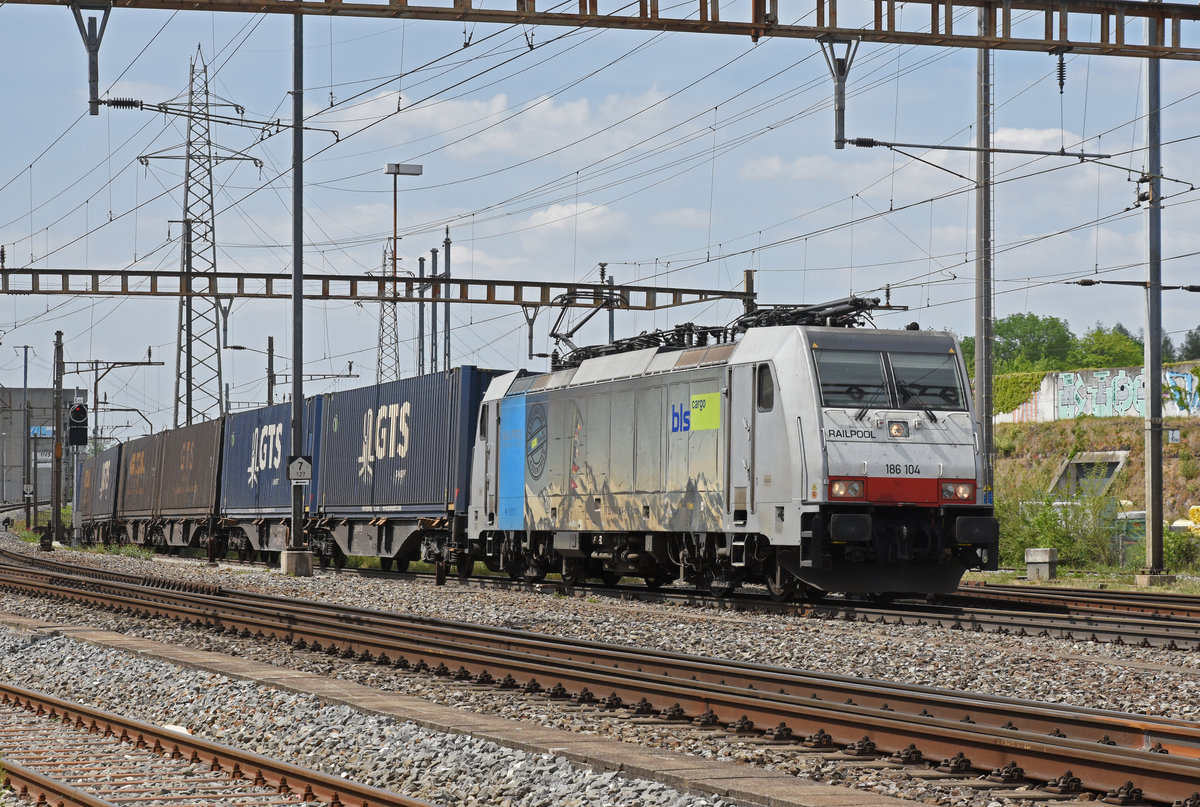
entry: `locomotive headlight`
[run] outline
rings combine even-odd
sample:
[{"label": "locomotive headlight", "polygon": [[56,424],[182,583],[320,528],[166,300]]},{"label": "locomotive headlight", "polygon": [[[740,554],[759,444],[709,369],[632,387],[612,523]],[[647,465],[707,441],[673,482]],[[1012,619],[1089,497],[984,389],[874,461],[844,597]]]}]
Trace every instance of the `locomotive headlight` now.
[{"label": "locomotive headlight", "polygon": [[903,421],[888,421],[889,436],[893,438],[908,438],[910,433],[908,423]]},{"label": "locomotive headlight", "polygon": [[830,483],[830,498],[849,499],[859,499],[863,497],[864,491],[864,482],[860,479],[840,479],[834,480]]},{"label": "locomotive headlight", "polygon": [[966,501],[974,498],[974,484],[970,482],[943,482],[941,486],[941,498],[945,500],[951,500]]}]

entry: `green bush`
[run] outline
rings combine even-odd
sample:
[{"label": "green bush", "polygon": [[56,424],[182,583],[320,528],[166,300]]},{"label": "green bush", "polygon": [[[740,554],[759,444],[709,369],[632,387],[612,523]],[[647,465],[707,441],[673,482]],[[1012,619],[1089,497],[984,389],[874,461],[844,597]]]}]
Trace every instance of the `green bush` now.
[{"label": "green bush", "polygon": [[1200,465],[1194,456],[1190,451],[1186,450],[1180,452],[1178,468],[1179,474],[1186,480],[1191,480],[1196,478],[1200,473]]},{"label": "green bush", "polygon": [[1081,494],[1058,500],[1052,493],[1026,488],[997,494],[995,509],[1000,525],[1000,560],[1002,565],[1023,568],[1025,549],[1043,547],[1058,549],[1059,564],[1074,568],[1114,568],[1120,563],[1116,520],[1117,504],[1110,497]]},{"label": "green bush", "polygon": [[1169,571],[1174,572],[1194,571],[1200,568],[1200,538],[1190,533],[1177,533],[1165,530],[1163,536],[1163,542],[1164,564]]}]

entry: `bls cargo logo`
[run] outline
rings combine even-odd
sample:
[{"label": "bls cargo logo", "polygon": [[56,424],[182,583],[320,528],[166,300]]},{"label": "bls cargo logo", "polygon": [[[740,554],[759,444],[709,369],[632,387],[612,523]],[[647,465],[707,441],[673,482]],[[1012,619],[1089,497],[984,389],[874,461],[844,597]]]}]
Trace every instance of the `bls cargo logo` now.
[{"label": "bls cargo logo", "polygon": [[384,404],[377,409],[368,409],[363,416],[362,447],[358,462],[358,476],[363,479],[373,476],[373,464],[377,460],[405,457],[409,447],[411,403],[407,401],[403,403]]},{"label": "bls cargo logo", "polygon": [[720,393],[710,393],[691,396],[689,404],[671,405],[671,429],[672,433],[719,429],[720,422]]},{"label": "bls cargo logo", "polygon": [[248,486],[253,487],[257,484],[259,471],[280,470],[283,456],[282,441],[284,427],[283,423],[265,425],[260,428],[255,428],[251,435],[250,446],[250,458],[247,470],[248,474]]}]

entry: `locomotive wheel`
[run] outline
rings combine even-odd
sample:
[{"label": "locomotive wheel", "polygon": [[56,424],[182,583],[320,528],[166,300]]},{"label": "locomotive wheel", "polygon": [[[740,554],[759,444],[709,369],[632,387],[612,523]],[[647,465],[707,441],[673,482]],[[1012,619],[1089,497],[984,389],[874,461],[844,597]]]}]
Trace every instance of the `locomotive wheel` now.
[{"label": "locomotive wheel", "polygon": [[794,580],[787,580],[783,582],[777,582],[775,575],[768,575],[765,580],[768,591],[772,599],[777,602],[784,602],[795,599],[797,595],[797,587]]},{"label": "locomotive wheel", "polygon": [[773,559],[764,565],[763,578],[772,599],[777,602],[784,602],[794,599],[798,592],[799,582],[789,573],[779,567],[777,562]]},{"label": "locomotive wheel", "polygon": [[586,570],[584,561],[576,559],[563,558],[562,563],[561,577],[565,587],[570,588],[584,583],[586,579]]},{"label": "locomotive wheel", "polygon": [[814,603],[819,602],[825,598],[828,592],[806,585],[802,585],[802,596],[805,601]]},{"label": "locomotive wheel", "polygon": [[410,558],[406,557],[403,558],[397,557],[393,559],[394,562],[393,567],[395,572],[400,573],[404,573],[408,571],[410,563]]},{"label": "locomotive wheel", "polygon": [[335,546],[333,553],[332,561],[335,569],[340,570],[345,567],[347,558],[343,551],[338,547]]},{"label": "locomotive wheel", "polygon": [[711,570],[706,570],[704,576],[704,589],[712,596],[718,598],[724,598],[728,597],[733,593],[737,586],[737,582],[729,579],[723,576],[717,576],[717,573]]},{"label": "locomotive wheel", "polygon": [[522,577],[525,582],[530,583],[535,583],[540,582],[545,578],[546,572],[535,559],[531,558],[526,563]]},{"label": "locomotive wheel", "polygon": [[389,557],[380,557],[379,561],[381,571],[386,572],[391,571],[393,562],[393,558]]}]

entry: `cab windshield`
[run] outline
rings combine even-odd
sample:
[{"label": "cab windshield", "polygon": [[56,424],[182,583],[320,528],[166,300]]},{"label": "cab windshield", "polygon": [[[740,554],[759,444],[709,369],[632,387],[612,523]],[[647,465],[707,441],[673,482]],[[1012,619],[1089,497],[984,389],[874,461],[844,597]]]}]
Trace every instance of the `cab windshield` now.
[{"label": "cab windshield", "polygon": [[814,353],[823,406],[864,409],[881,408],[951,411],[961,411],[967,408],[955,354],[917,353],[816,349]]}]

